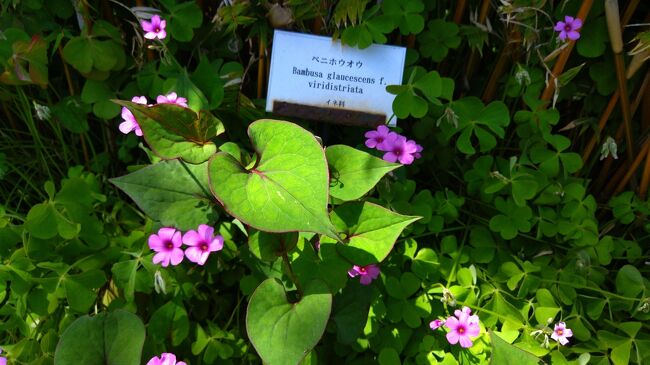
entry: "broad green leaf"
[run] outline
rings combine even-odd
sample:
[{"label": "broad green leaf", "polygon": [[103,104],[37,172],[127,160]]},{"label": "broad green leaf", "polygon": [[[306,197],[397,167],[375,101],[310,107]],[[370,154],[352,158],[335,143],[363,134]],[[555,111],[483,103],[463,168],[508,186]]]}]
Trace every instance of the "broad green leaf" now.
[{"label": "broad green leaf", "polygon": [[189,109],[173,104],[158,104],[151,107],[127,101],[114,100],[117,104],[127,107],[134,115],[143,132],[145,139],[154,152],[163,159],[169,159],[180,158],[190,163],[199,164],[206,161],[216,152],[217,148],[212,139],[224,132],[223,123],[208,112],[203,111],[198,114]]},{"label": "broad green leaf", "polygon": [[273,120],[258,120],[250,125],[248,131],[252,143],[258,155],[255,165],[248,169],[227,153],[218,153],[209,162],[209,174],[212,192],[228,212],[243,222],[257,229],[270,232],[309,231],[323,234],[333,238],[338,237],[327,215],[328,191],[328,172],[324,151],[313,135],[299,126],[288,122]]},{"label": "broad green leaf", "polygon": [[381,365],[401,365],[401,363],[398,352],[394,349],[390,347],[386,347],[381,350],[378,357],[378,363]]},{"label": "broad green leaf", "polygon": [[436,19],[429,22],[427,30],[419,35],[418,40],[421,45],[420,49],[424,57],[430,58],[435,62],[440,62],[447,56],[449,49],[456,49],[461,43],[461,37],[458,35],[459,31],[459,26],[452,22],[447,22],[442,19]]},{"label": "broad green leaf", "polygon": [[153,334],[152,339],[155,343],[163,343],[167,338],[171,340],[172,345],[176,346],[180,345],[189,333],[190,324],[187,312],[184,307],[180,304],[170,301],[156,310],[152,315],[148,325],[148,331]]},{"label": "broad green leaf", "polygon": [[356,265],[363,266],[380,262],[386,258],[392,249],[395,242],[405,227],[419,219],[419,217],[401,215],[377,205],[367,202],[356,202],[342,205],[335,208],[331,214],[332,222],[343,236],[345,244],[339,247],[339,252]]},{"label": "broad green leaf", "polygon": [[332,319],[336,326],[337,340],[345,344],[353,344],[361,334],[366,324],[367,319],[372,298],[372,291],[371,286],[363,285],[357,282],[352,282],[345,287],[343,291],[334,304]]},{"label": "broad green leaf", "polygon": [[34,205],[28,213],[24,225],[25,229],[35,237],[42,239],[48,239],[52,238],[58,234],[60,236],[65,239],[71,239],[77,236],[81,229],[81,225],[72,221],[61,213],[52,202],[48,202]]},{"label": "broad green leaf", "polygon": [[148,216],[166,226],[172,226],[182,230],[195,229],[198,225],[213,221],[215,216],[212,206],[214,202],[209,190],[207,172],[207,163],[196,165],[186,164],[178,160],[172,160],[161,162],[138,170],[128,175],[109,180],[132,198],[135,202]]},{"label": "broad green leaf", "polygon": [[97,293],[94,289],[98,289],[106,283],[106,278],[104,272],[97,270],[92,270],[81,274],[66,276],[64,277],[63,282],[66,292],[66,296],[71,309],[83,313],[89,310],[97,300]]},{"label": "broad green leaf", "polygon": [[433,281],[439,277],[439,271],[440,263],[437,255],[435,251],[430,248],[421,248],[413,260],[411,268],[414,273],[423,280],[426,279],[430,281]]},{"label": "broad green leaf", "polygon": [[295,247],[298,240],[298,235],[296,232],[280,233],[271,233],[254,230],[249,235],[248,243],[250,252],[260,259],[266,261],[274,261],[284,253],[289,251]]},{"label": "broad green leaf", "polygon": [[139,365],[145,336],[145,329],[140,319],[134,314],[121,310],[111,312],[104,312],[92,317],[86,315],[75,320],[63,333],[57,346],[53,362],[58,365]]},{"label": "broad green leaf", "polygon": [[400,164],[390,163],[364,152],[345,145],[336,145],[326,148],[326,155],[330,170],[330,195],[338,199],[346,201],[359,199],[377,184],[378,181],[387,173],[401,166]]},{"label": "broad green leaf", "polygon": [[489,332],[492,345],[492,354],[490,364],[496,365],[505,364],[530,365],[538,365],[541,360],[532,354],[516,347],[501,339],[498,335],[491,331]]},{"label": "broad green leaf", "polygon": [[173,39],[178,41],[185,42],[191,41],[194,34],[193,29],[200,27],[203,19],[201,9],[193,2],[183,2],[175,5],[174,2],[166,1],[164,3],[170,12],[169,23],[169,31]]},{"label": "broad green leaf", "polygon": [[251,297],[247,310],[246,321],[247,332],[252,344],[265,363],[269,365],[297,365],[318,342],[323,334],[330,315],[332,303],[332,296],[329,292],[326,284],[318,280],[307,283],[300,299],[294,303],[289,302],[283,285],[275,279],[267,279],[256,290]]}]

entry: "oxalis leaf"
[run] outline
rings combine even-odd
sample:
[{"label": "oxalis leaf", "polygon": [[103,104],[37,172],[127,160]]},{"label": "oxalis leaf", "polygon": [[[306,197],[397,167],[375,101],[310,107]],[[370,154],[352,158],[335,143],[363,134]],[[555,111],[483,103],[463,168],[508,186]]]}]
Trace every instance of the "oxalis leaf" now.
[{"label": "oxalis leaf", "polygon": [[[412,216],[400,215],[378,205],[366,202],[355,202],[338,206],[331,214],[331,219],[338,231],[343,233],[345,245],[339,245],[339,252],[354,264],[362,266],[380,262],[389,255],[396,240],[405,227],[421,218]],[[322,238],[320,242],[330,242],[326,238]]]},{"label": "oxalis leaf", "polygon": [[283,285],[275,279],[266,279],[255,291],[251,297],[247,312],[246,321],[247,333],[253,345],[265,364],[272,365],[297,365],[318,342],[323,334],[331,312],[332,296],[329,292],[326,284],[319,280],[312,281],[307,284],[300,300],[294,304],[289,302]]},{"label": "oxalis leaf", "polygon": [[500,364],[538,365],[541,360],[534,355],[528,352],[518,348],[510,344],[494,333],[495,332],[489,331],[492,347],[492,355],[490,363],[495,365]]},{"label": "oxalis leaf", "polygon": [[379,180],[387,173],[401,166],[400,164],[390,163],[369,154],[344,145],[337,145],[326,148],[326,154],[331,176],[330,195],[338,199],[345,200],[355,200],[360,198],[376,185]]},{"label": "oxalis leaf", "polygon": [[169,159],[180,158],[189,163],[197,164],[207,161],[218,149],[211,139],[224,132],[223,123],[208,112],[203,111],[197,114],[190,109],[172,104],[158,104],[150,107],[127,101],[113,100],[118,104],[128,108],[134,115],[143,132],[145,139],[154,152],[163,159]]},{"label": "oxalis leaf", "polygon": [[198,225],[214,220],[214,212],[212,208],[213,199],[209,191],[207,172],[207,162],[199,165],[186,164],[178,160],[172,160],[161,162],[138,170],[128,175],[109,180],[133,199],[139,207],[152,219],[160,221],[163,225],[172,226],[182,230],[195,229]]},{"label": "oxalis leaf", "polygon": [[121,310],[108,313],[104,312],[92,317],[86,315],[75,320],[63,333],[56,349],[53,362],[57,365],[75,365],[79,364],[90,365],[139,365],[145,336],[145,328],[140,319],[134,314]]},{"label": "oxalis leaf", "polygon": [[228,212],[243,222],[257,229],[270,232],[311,231],[337,239],[337,235],[327,215],[328,191],[328,175],[327,164],[323,150],[313,135],[304,129],[292,123],[274,120],[258,120],[250,125],[248,129],[249,136],[258,156],[257,163],[251,168],[247,169],[229,154],[222,152],[216,154],[209,162],[209,176],[212,192]]}]

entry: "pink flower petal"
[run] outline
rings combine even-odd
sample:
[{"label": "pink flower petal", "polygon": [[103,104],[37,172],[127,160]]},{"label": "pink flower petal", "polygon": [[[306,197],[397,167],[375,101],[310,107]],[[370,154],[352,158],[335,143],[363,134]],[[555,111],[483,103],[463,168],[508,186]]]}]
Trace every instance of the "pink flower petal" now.
[{"label": "pink flower petal", "polygon": [[554,30],[559,32],[564,30],[566,24],[564,22],[560,21],[558,21],[555,26],[554,29]]},{"label": "pink flower petal", "polygon": [[572,24],[572,28],[575,30],[577,30],[581,28],[583,24],[582,20],[578,18],[575,18]]},{"label": "pink flower petal", "polygon": [[153,258],[152,262],[155,264],[159,264],[160,263],[162,267],[167,267],[169,264],[170,258],[170,254],[167,252],[161,251],[163,252],[158,252]]},{"label": "pink flower petal", "polygon": [[191,246],[185,250],[185,255],[188,259],[190,261],[196,263],[200,262],[203,251],[197,246]]},{"label": "pink flower petal", "polygon": [[568,32],[568,37],[569,39],[574,41],[579,39],[580,37],[580,33],[574,30],[572,30]]},{"label": "pink flower petal", "polygon": [[451,331],[447,333],[446,336],[447,339],[450,344],[454,344],[458,343],[460,337],[456,331]]},{"label": "pink flower petal", "polygon": [[473,344],[471,340],[468,336],[459,336],[459,340],[461,347],[465,348],[469,348],[472,347]]},{"label": "pink flower petal", "polygon": [[147,32],[149,33],[145,33],[144,38],[152,40],[156,38],[157,36],[157,34],[153,32]]},{"label": "pink flower petal", "polygon": [[459,322],[457,318],[455,317],[449,317],[446,321],[444,325],[446,327],[453,331],[455,331],[459,325]]},{"label": "pink flower petal", "polygon": [[128,134],[135,129],[135,126],[133,122],[129,121],[125,121],[121,123],[120,123],[118,127],[119,130],[124,134]]},{"label": "pink flower petal", "polygon": [[214,238],[210,244],[209,249],[211,251],[219,251],[223,249],[223,246],[224,240],[222,236],[218,236]]},{"label": "pink flower petal", "polygon": [[186,245],[191,246],[197,246],[202,242],[203,242],[202,238],[197,231],[193,230],[190,230],[185,233],[182,238],[182,242]]},{"label": "pink flower petal", "polygon": [[155,356],[149,360],[146,365],[160,365],[161,363],[161,361],[159,357]]},{"label": "pink flower petal", "polygon": [[170,254],[171,262],[172,265],[175,266],[179,264],[183,261],[184,255],[185,257],[183,250],[179,248],[174,248]]},{"label": "pink flower petal", "polygon": [[163,240],[167,241],[171,241],[173,237],[176,232],[176,228],[166,227],[162,227],[164,228],[160,228],[158,232],[158,236]]},{"label": "pink flower petal", "polygon": [[148,244],[151,250],[159,251],[164,248],[163,244],[163,240],[157,235],[153,234],[149,236],[148,240]]}]

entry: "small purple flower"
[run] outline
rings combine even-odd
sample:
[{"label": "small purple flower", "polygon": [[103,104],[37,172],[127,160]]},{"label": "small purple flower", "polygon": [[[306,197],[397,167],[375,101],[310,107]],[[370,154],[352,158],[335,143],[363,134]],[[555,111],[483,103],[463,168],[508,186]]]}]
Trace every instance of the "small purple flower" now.
[{"label": "small purple flower", "polygon": [[170,353],[164,353],[159,356],[161,357],[155,356],[148,361],[146,365],[186,365],[186,363],[181,361],[177,362],[176,361],[176,357],[174,354]]},{"label": "small purple flower", "polygon": [[360,283],[363,285],[368,285],[375,279],[379,276],[380,271],[379,266],[372,264],[366,266],[362,266],[354,265],[348,272],[348,276],[353,277],[360,276]]},{"label": "small purple flower", "polygon": [[161,19],[159,15],[153,15],[150,22],[148,21],[141,21],[141,25],[145,33],[144,38],[153,40],[153,39],[157,38],[161,40],[165,38],[167,34],[165,30],[166,26],[166,20]]},{"label": "small purple flower", "polygon": [[471,337],[476,337],[480,334],[479,319],[477,315],[471,315],[471,310],[467,307],[463,307],[462,310],[455,310],[455,316],[451,316],[445,321],[444,326],[451,330],[445,335],[449,343],[452,344],[460,343],[461,347],[468,348],[473,345]]},{"label": "small purple flower", "polygon": [[[121,116],[124,121],[119,125],[119,129],[122,133],[127,134],[134,130],[137,136],[142,136],[143,134],[141,129],[134,116],[130,110],[125,107],[122,107],[121,112]],[[145,105],[147,104],[147,100],[145,96],[136,96],[131,99],[132,102]]]},{"label": "small purple flower", "polygon": [[[4,357],[0,357],[0,365],[6,365],[7,363],[7,359]],[[0,347],[0,353],[2,353],[2,349]]]},{"label": "small purple flower", "polygon": [[185,250],[185,256],[191,261],[203,266],[212,252],[220,251],[223,247],[224,239],[221,235],[214,236],[214,228],[204,224],[198,226],[198,232],[194,230],[190,230],[184,234],[182,240],[184,244],[190,247]]},{"label": "small purple flower", "polygon": [[564,22],[560,21],[557,22],[554,28],[555,31],[559,32],[559,38],[564,41],[568,38],[574,41],[580,38],[580,34],[578,31],[582,26],[582,20],[578,18],[574,18],[570,16],[565,16]]},{"label": "small purple flower", "polygon": [[414,161],[415,157],[414,155],[417,151],[417,145],[414,141],[405,139],[406,137],[399,135],[393,137],[389,137],[385,144],[390,145],[390,149],[384,154],[383,159],[390,162],[399,162],[406,165],[410,164]]},{"label": "small purple flower", "polygon": [[561,345],[565,345],[569,342],[568,337],[572,337],[573,334],[571,329],[567,328],[565,322],[560,322],[554,326],[554,330],[552,335],[551,336],[552,339],[559,342]]},{"label": "small purple flower", "polygon": [[157,252],[153,259],[153,263],[156,264],[161,263],[162,267],[167,267],[170,263],[174,266],[180,264],[184,257],[183,250],[180,248],[182,244],[182,236],[180,231],[177,231],[175,228],[165,227],[159,230],[157,234],[152,234],[148,240],[148,244],[151,249]]},{"label": "small purple flower", "polygon": [[172,92],[166,95],[159,95],[156,100],[158,104],[175,104],[184,107],[188,108],[187,99],[183,97],[178,97],[178,95],[174,92]]},{"label": "small purple flower", "polygon": [[397,133],[391,132],[389,128],[384,125],[379,125],[376,130],[368,131],[364,135],[367,139],[365,145],[370,148],[376,148],[381,151],[387,151],[391,148],[386,145],[386,141],[389,137],[394,135],[397,136]]},{"label": "small purple flower", "polygon": [[445,321],[440,319],[436,319],[436,320],[431,321],[429,325],[432,330],[435,330],[439,328],[445,324]]}]

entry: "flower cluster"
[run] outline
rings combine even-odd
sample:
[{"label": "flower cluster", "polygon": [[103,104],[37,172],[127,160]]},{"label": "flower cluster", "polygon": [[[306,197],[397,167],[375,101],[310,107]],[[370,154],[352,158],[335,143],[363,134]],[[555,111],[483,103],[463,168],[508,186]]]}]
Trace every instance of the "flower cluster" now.
[{"label": "flower cluster", "polygon": [[[153,258],[153,263],[156,264],[160,263],[163,267],[179,265],[185,257],[190,261],[204,266],[211,252],[220,251],[223,247],[224,238],[220,235],[214,235],[214,228],[204,224],[200,224],[197,230],[192,230],[188,231],[184,234],[174,228],[168,227],[164,227],[159,230],[157,234],[153,234],[149,237],[148,242],[149,247],[156,252]],[[184,251],[181,247],[184,243],[187,247]]]},{"label": "flower cluster", "polygon": [[150,21],[141,21],[141,26],[145,32],[144,37],[148,39],[152,40],[157,38],[161,40],[167,37],[167,35],[165,30],[166,26],[166,20],[161,19],[159,15],[153,15]]},{"label": "flower cluster", "polygon": [[[119,129],[122,133],[127,134],[134,130],[137,136],[142,136],[143,134],[141,129],[135,117],[129,109],[125,107],[122,107],[121,116],[124,121],[119,125]],[[157,104],[175,104],[184,107],[188,107],[187,99],[183,97],[179,97],[174,91],[166,95],[159,95],[156,100]],[[146,96],[136,96],[131,99],[132,102],[139,104],[151,106],[147,104],[148,102]]]},{"label": "flower cluster", "polygon": [[380,271],[379,266],[372,264],[366,266],[362,266],[354,265],[348,272],[349,277],[355,277],[360,276],[360,283],[363,285],[368,285],[375,279],[379,276]]},{"label": "flower cluster", "polygon": [[415,159],[420,158],[423,147],[412,140],[407,140],[407,138],[395,132],[390,131],[390,129],[384,125],[380,125],[374,130],[365,133],[366,140],[365,145],[370,148],[375,148],[380,151],[385,152],[383,159],[390,162],[398,162],[407,165],[412,163]]},{"label": "flower cluster", "polygon": [[559,33],[559,40],[565,41],[567,38],[573,41],[580,39],[580,34],[578,31],[582,26],[582,19],[576,18],[569,16],[565,16],[564,21],[558,21],[553,29]]},{"label": "flower cluster", "polygon": [[472,315],[470,307],[464,307],[460,310],[455,310],[454,315],[449,317],[445,320],[437,319],[431,322],[430,323],[430,329],[435,330],[443,326],[450,330],[446,335],[447,340],[451,345],[458,343],[464,348],[470,348],[473,344],[471,337],[476,337],[480,335],[479,318],[477,315]]},{"label": "flower cluster", "polygon": [[176,356],[174,354],[170,353],[163,353],[159,356],[161,357],[155,356],[148,361],[146,365],[186,365],[186,363],[182,361],[177,362],[176,360]]}]

